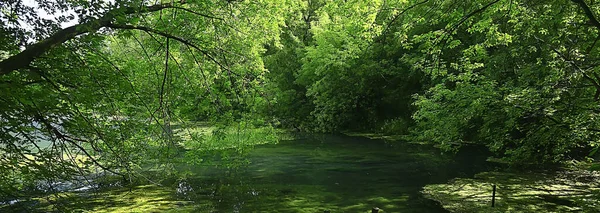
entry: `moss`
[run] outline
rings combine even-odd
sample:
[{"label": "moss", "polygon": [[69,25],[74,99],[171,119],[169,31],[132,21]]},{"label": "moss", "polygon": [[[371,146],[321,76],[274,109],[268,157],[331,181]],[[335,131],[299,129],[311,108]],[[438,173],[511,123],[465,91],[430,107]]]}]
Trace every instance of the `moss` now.
[{"label": "moss", "polygon": [[383,139],[381,140],[392,141],[406,141],[406,140],[408,136],[406,135],[392,135],[380,133],[364,132],[344,132],[343,134],[354,137],[363,137],[376,140]]},{"label": "moss", "polygon": [[92,201],[93,204],[99,204],[101,205],[96,205],[89,211],[102,213],[103,212],[164,212],[169,210],[181,208],[181,206],[186,204],[186,202],[173,199],[172,193],[169,189],[151,185],[142,186],[136,187],[130,190],[125,189],[103,193],[99,196],[95,197]]},{"label": "moss", "polygon": [[383,133],[363,132],[344,132],[343,134],[348,136],[357,137],[362,137],[374,140],[382,140],[388,142],[401,142],[409,144],[428,145],[429,145],[429,143],[421,141],[415,141],[413,137],[409,135],[404,134],[400,135],[396,134],[391,134],[393,135]]},{"label": "moss", "polygon": [[235,212],[323,212],[327,210],[333,212],[369,212],[374,207],[379,207],[385,212],[428,212],[442,210],[435,202],[421,197],[418,192],[426,183],[447,181],[449,177],[456,177],[457,163],[450,160],[450,156],[439,155],[439,150],[426,146],[403,143],[385,143],[380,140],[368,140],[363,138],[340,136],[330,136],[322,137],[318,135],[305,140],[283,141],[277,144],[268,144],[257,146],[242,157],[253,163],[234,168],[225,168],[217,164],[225,161],[215,160],[215,165],[192,165],[181,160],[181,164],[173,165],[173,177],[163,177],[167,169],[158,166],[150,172],[144,172],[145,176],[154,181],[160,182],[163,186],[147,185],[130,189],[110,188],[94,193],[74,193],[67,197],[59,199],[65,205],[45,203],[36,207],[38,213],[62,207],[67,212]]},{"label": "moss", "polygon": [[12,206],[3,206],[0,211],[21,212],[96,212],[100,213],[109,212],[176,212],[185,212],[192,211],[195,207],[192,202],[179,200],[174,197],[171,189],[152,185],[145,185],[131,188],[116,188],[97,193],[85,192],[65,192],[42,197],[38,197]]},{"label": "moss", "polygon": [[[566,170],[554,173],[521,173],[499,172],[487,172],[478,174],[474,179],[464,178],[455,179],[446,184],[435,184],[425,186],[422,192],[426,197],[439,202],[446,209],[452,212],[571,212],[575,211],[600,212],[600,201],[598,200],[600,188],[600,173],[581,170]],[[497,185],[496,200],[496,207],[491,207],[492,187],[495,183]]]}]

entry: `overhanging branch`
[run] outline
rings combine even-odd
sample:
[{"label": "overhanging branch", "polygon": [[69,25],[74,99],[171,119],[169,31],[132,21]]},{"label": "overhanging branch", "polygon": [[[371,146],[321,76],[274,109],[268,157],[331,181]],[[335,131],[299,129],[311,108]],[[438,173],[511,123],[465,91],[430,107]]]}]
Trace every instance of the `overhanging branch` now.
[{"label": "overhanging branch", "polygon": [[195,49],[200,52],[221,68],[225,70],[230,71],[230,69],[229,69],[223,65],[214,57],[206,50],[203,49],[198,46],[190,41],[180,37],[164,32],[151,28],[143,26],[126,25],[120,24],[115,24],[109,23],[106,27],[112,28],[115,29],[119,29],[140,30],[149,33],[155,34],[178,41],[182,43]]},{"label": "overhanging branch", "polygon": [[599,30],[600,30],[600,23],[595,16],[590,8],[584,1],[585,0],[570,0],[573,2],[579,4],[579,5],[584,12],[587,17],[592,25]]},{"label": "overhanging branch", "polygon": [[132,7],[116,8],[109,11],[99,18],[95,19],[69,27],[60,30],[49,37],[38,42],[28,47],[23,51],[4,60],[0,61],[0,76],[8,74],[14,71],[26,68],[37,58],[54,47],[72,39],[80,35],[97,31],[101,28],[109,25],[115,20],[118,15],[129,15],[139,13],[145,13],[158,11],[169,8],[174,8],[179,9],[208,18],[217,19],[221,19],[216,17],[199,13],[192,10],[174,5],[169,3],[142,7]]}]

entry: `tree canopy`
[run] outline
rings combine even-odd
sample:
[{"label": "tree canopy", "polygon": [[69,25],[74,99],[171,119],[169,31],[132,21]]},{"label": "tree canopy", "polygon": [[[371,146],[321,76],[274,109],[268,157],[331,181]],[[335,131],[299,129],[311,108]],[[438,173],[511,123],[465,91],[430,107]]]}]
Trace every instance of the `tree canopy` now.
[{"label": "tree canopy", "polygon": [[[320,2],[303,16],[314,19],[308,22],[297,21],[298,28],[289,28],[292,44],[266,57],[286,61],[267,64],[275,82],[287,82],[277,86],[280,103],[298,110],[282,111],[280,117],[290,119],[294,124],[318,131],[333,131],[376,128],[393,133],[412,132],[413,139],[436,143],[445,150],[455,150],[466,144],[486,145],[496,156],[517,164],[521,162],[554,163],[572,159],[580,159],[595,152],[597,146],[598,78],[595,61],[598,53],[595,47],[598,39],[597,5],[595,1],[427,1],[370,1]],[[310,34],[304,32],[307,27]]]},{"label": "tree canopy", "polygon": [[[39,1],[35,2],[7,1],[0,2],[3,40],[0,49],[0,72],[2,97],[0,101],[1,144],[1,189],[4,194],[18,193],[24,187],[41,179],[49,181],[67,179],[75,175],[85,175],[97,169],[124,176],[131,175],[142,159],[164,158],[173,155],[178,142],[170,124],[190,119],[205,119],[238,120],[243,118],[242,112],[257,111],[253,107],[264,99],[260,86],[265,82],[261,56],[265,43],[278,43],[279,27],[284,25],[284,19],[270,14],[285,14],[292,11],[293,2],[267,1],[238,2],[213,1],[160,2],[134,1]],[[74,19],[75,25],[64,28],[60,25]],[[40,13],[65,14],[47,17],[40,17]]]},{"label": "tree canopy", "polygon": [[182,137],[174,132],[173,124],[184,125],[188,121],[212,121],[270,126],[317,132],[370,131],[408,135],[410,139],[434,143],[448,152],[470,144],[487,146],[495,156],[514,164],[533,163],[559,163],[568,160],[583,160],[597,152],[600,129],[600,71],[597,65],[600,53],[596,46],[600,37],[600,3],[592,0],[476,0],[464,1],[442,0],[239,0],[132,1],[72,0],[44,1],[9,0],[0,2],[0,141],[0,188],[2,194],[12,194],[39,180],[66,179],[98,169],[125,177],[132,175],[146,159],[168,159],[176,154]]}]

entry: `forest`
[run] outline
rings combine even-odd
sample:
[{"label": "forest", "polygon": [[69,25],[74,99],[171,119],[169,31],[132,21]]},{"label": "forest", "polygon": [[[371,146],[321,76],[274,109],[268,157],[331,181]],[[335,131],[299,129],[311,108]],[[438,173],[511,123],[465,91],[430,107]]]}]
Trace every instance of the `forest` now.
[{"label": "forest", "polygon": [[[570,212],[599,212],[600,200],[600,69],[600,2],[593,0],[182,0],[2,0],[0,8],[0,211],[15,212],[368,212],[376,205],[385,212]],[[494,195],[498,184],[497,207],[489,207],[493,185]],[[459,197],[472,192],[478,196]]]}]

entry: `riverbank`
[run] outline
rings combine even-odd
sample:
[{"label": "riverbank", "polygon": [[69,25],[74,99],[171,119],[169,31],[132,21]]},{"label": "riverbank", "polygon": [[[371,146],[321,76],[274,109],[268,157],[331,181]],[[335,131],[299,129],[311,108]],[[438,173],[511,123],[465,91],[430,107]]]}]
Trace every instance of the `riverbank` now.
[{"label": "riverbank", "polygon": [[[580,167],[554,172],[499,172],[485,165],[481,165],[489,155],[476,149],[463,149],[455,155],[446,155],[429,145],[407,141],[405,136],[391,136],[380,134],[346,133],[347,136],[318,134],[306,135],[295,140],[283,140],[279,143],[267,143],[266,137],[271,129],[258,129],[245,131],[234,129],[226,129],[218,141],[214,129],[203,131],[202,126],[192,126],[185,131],[188,135],[201,134],[207,136],[195,143],[191,137],[182,141],[181,159],[173,161],[171,170],[157,164],[151,176],[145,178],[157,183],[131,184],[127,186],[95,190],[66,192],[33,199],[19,204],[23,212],[44,212],[59,208],[71,211],[112,212],[146,212],[172,210],[178,212],[227,212],[236,210],[259,211],[266,209],[288,212],[361,212],[377,206],[388,212],[434,212],[446,210],[453,212],[568,212],[573,211],[600,212],[596,198],[600,196],[600,174]],[[214,154],[229,150],[234,141],[251,146],[241,155],[233,153],[216,158]],[[497,184],[496,207],[491,207],[492,184]],[[0,206],[0,211],[14,209],[7,203]],[[160,176],[168,172],[172,173],[167,177]]]},{"label": "riverbank", "polygon": [[[358,137],[321,134],[307,134],[296,140],[282,140],[276,144],[264,143],[245,149],[243,155],[230,155],[214,156],[220,149],[206,153],[198,151],[196,156],[188,154],[196,152],[192,147],[183,146],[182,154],[176,155],[182,159],[171,159],[172,164],[155,163],[151,170],[134,177],[134,184],[117,179],[106,185],[114,187],[91,189],[87,191],[68,192],[38,197],[14,204],[0,205],[0,212],[46,212],[50,211],[65,212],[162,212],[170,209],[175,212],[289,212],[308,213],[329,211],[334,212],[367,212],[376,206],[387,212],[439,212],[444,210],[436,202],[424,198],[420,193],[424,185],[445,182],[453,178],[472,176],[472,165],[454,161],[452,155],[443,155],[433,147],[402,143],[390,143]],[[212,138],[198,141],[206,147],[212,147]],[[258,139],[258,132],[255,137],[240,131],[240,137]],[[204,159],[196,164],[193,159]],[[229,166],[239,161],[239,165]]]},{"label": "riverbank", "polygon": [[[473,178],[457,178],[445,184],[435,184],[425,186],[422,192],[425,197],[437,201],[446,209],[452,212],[600,212],[600,172],[586,170],[579,168],[572,168],[551,172],[531,172],[527,173],[505,172],[485,172],[478,174]],[[497,186],[495,201],[495,207],[491,206],[493,185]]]},{"label": "riverbank", "polygon": [[[550,171],[532,171],[526,172],[518,171],[491,171],[478,173],[473,178],[455,178],[446,183],[438,184],[430,184],[423,187],[422,193],[425,198],[436,201],[445,209],[451,212],[560,212],[600,212],[600,173],[597,168],[600,164],[592,164],[588,163]],[[409,140],[406,135],[389,135],[374,133],[360,133],[350,132],[345,135],[396,142]],[[496,185],[496,190],[494,207],[492,207],[493,185]]]}]

